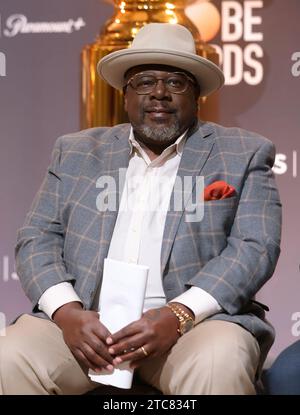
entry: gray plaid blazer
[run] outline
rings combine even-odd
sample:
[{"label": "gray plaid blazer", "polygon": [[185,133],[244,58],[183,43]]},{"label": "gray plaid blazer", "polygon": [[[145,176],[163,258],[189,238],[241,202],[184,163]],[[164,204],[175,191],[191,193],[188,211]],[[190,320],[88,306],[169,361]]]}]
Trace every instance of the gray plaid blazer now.
[{"label": "gray plaid blazer", "polygon": [[[216,124],[200,122],[189,135],[185,144],[178,172],[178,177],[204,175],[205,186],[218,180],[223,180],[236,188],[236,195],[227,199],[209,201],[204,203],[204,216],[201,221],[191,222],[184,220],[184,211],[169,210],[166,220],[161,255],[161,266],[164,290],[167,300],[171,300],[192,286],[200,287],[213,296],[221,306],[224,311],[211,317],[236,323],[244,327],[256,337],[264,355],[272,344],[275,332],[265,318],[264,305],[253,300],[256,293],[273,274],[280,251],[281,217],[281,206],[272,170],[275,152],[273,144],[268,140],[253,133],[235,128],[226,128]],[[121,191],[117,191],[117,207],[115,211],[97,211],[96,201],[99,191],[95,182],[102,175],[112,176],[118,184],[120,168],[127,168],[130,154],[129,136],[130,124],[124,124],[109,128],[95,128],[60,137],[55,144],[51,163],[41,187],[27,216],[24,226],[19,230],[16,251],[17,272],[24,290],[31,301],[35,315],[46,317],[37,307],[38,300],[47,288],[64,281],[70,281],[87,309],[91,309],[97,291],[101,286],[104,259],[107,254],[117,214]],[[191,198],[195,192],[195,186],[190,186]],[[170,203],[175,196],[173,191]]]}]

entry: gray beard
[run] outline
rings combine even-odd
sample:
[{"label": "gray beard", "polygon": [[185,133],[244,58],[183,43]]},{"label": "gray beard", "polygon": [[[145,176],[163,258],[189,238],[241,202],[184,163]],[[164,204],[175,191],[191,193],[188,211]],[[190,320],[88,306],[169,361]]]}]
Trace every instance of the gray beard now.
[{"label": "gray beard", "polygon": [[133,128],[137,135],[138,136],[143,136],[148,138],[158,143],[162,143],[169,142],[173,140],[179,136],[180,130],[179,124],[177,119],[176,119],[173,125],[169,127],[156,127],[152,128],[147,126],[144,124],[137,127],[137,126],[133,125]]}]

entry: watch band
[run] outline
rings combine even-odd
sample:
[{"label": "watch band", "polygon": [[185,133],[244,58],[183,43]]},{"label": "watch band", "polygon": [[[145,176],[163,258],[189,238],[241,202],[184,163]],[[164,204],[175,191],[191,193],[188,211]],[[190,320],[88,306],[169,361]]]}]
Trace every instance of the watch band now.
[{"label": "watch band", "polygon": [[180,328],[177,329],[177,331],[181,336],[183,333],[182,326],[184,325],[186,321],[188,321],[195,320],[184,310],[178,305],[174,303],[167,303],[166,306],[171,309],[171,311],[175,314],[179,321]]}]

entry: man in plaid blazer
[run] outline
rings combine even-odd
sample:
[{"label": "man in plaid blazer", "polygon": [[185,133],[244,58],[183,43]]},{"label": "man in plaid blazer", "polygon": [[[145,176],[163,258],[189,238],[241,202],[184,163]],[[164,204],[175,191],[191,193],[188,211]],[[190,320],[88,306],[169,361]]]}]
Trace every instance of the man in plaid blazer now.
[{"label": "man in plaid blazer", "polygon": [[[130,362],[142,379],[167,394],[255,394],[254,382],[274,338],[273,328],[265,319],[265,306],[254,300],[255,294],[273,274],[280,251],[281,206],[272,171],[275,152],[272,142],[253,133],[197,120],[197,104],[199,96],[206,96],[222,86],[224,78],[218,67],[196,54],[192,35],[182,25],[150,24],[139,31],[131,48],[109,54],[98,63],[99,75],[112,86],[124,89],[125,105],[130,123],[108,128],[96,128],[64,136],[57,140],[49,169],[19,235],[16,250],[17,270],[23,287],[33,306],[33,315],[22,315],[7,331],[7,336],[0,339],[0,391],[4,394],[79,394],[97,387],[87,376],[88,369],[112,371],[124,362]],[[110,333],[97,314],[104,260],[108,258],[149,266],[149,273],[143,316],[116,333]],[[125,192],[133,203],[134,210],[122,209]],[[124,168],[127,176],[121,183],[120,172]],[[157,210],[147,208],[155,198]],[[132,187],[136,175],[142,180]],[[201,188],[201,176],[204,181],[204,192]]]}]

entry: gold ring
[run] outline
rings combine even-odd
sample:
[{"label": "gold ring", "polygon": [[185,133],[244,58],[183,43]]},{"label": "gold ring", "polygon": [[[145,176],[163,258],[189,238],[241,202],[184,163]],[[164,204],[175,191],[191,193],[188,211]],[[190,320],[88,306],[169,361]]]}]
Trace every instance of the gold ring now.
[{"label": "gold ring", "polygon": [[143,353],[146,357],[148,356],[148,352],[146,351],[144,346],[141,346],[140,348]]}]

